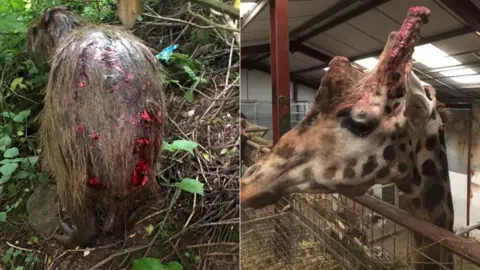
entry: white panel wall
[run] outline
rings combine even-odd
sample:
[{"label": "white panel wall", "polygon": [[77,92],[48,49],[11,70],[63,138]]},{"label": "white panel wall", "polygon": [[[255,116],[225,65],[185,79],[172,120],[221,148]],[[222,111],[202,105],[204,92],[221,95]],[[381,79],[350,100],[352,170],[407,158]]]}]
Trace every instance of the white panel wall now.
[{"label": "white panel wall", "polygon": [[[241,69],[241,100],[247,100],[266,101],[271,102],[271,78],[270,74],[255,70]],[[302,85],[298,85],[298,97],[299,101],[308,101],[313,102],[314,96],[316,90]],[[293,101],[293,83],[290,83],[290,96]]]},{"label": "white panel wall", "polygon": [[314,97],[317,90],[318,89],[314,89],[301,85],[297,85],[298,97],[298,101],[301,102],[312,102],[314,101]]}]

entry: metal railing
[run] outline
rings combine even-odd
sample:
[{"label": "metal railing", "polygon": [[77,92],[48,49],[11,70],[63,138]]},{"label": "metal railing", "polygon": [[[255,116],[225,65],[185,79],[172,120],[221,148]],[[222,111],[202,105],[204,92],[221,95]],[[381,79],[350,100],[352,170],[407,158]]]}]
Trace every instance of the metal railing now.
[{"label": "metal railing", "polygon": [[[415,260],[415,251],[424,256],[423,248],[417,249],[409,236],[410,232],[422,233],[438,245],[454,254],[454,268],[463,270],[480,269],[480,242],[457,236],[432,224],[414,217],[407,213],[381,200],[365,195],[354,200],[338,194],[315,195],[294,194],[287,198],[283,198],[275,205],[259,210],[246,209],[242,211],[241,238],[241,249],[242,269],[361,269],[416,269],[414,265],[419,264],[426,269],[428,265],[435,264],[438,269],[449,269],[445,263],[434,261],[421,263]],[[430,242],[422,247],[432,246]]]},{"label": "metal railing", "polygon": [[[250,123],[266,127],[269,129],[264,138],[268,139],[272,139],[273,135],[271,129],[272,131],[272,102],[261,101],[245,100],[241,100],[241,111],[247,118]],[[301,121],[312,106],[312,102],[297,102],[295,103],[290,103],[290,111],[291,127],[295,126],[297,123]]]}]

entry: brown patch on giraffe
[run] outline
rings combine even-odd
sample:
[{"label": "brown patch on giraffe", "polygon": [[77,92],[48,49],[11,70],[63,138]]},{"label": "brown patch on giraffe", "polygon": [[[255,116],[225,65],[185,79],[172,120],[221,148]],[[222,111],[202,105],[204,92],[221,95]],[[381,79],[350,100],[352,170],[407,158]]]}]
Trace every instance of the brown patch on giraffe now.
[{"label": "brown patch on giraffe", "polygon": [[414,184],[418,186],[420,186],[422,182],[421,179],[422,181],[422,179],[419,172],[417,167],[415,166],[413,169],[413,179],[412,179]]},{"label": "brown patch on giraffe", "polygon": [[292,169],[303,164],[305,164],[309,162],[312,158],[314,154],[314,152],[307,152],[301,153],[288,159],[286,164],[275,164],[274,166],[284,172],[287,172]]},{"label": "brown patch on giraffe", "polygon": [[372,187],[375,183],[374,179],[373,179],[359,185],[355,185],[342,183],[339,183],[335,185],[335,191],[346,196],[354,197],[357,196],[361,196],[365,194],[371,186]]},{"label": "brown patch on giraffe", "polygon": [[433,223],[439,227],[444,228],[446,224],[447,220],[447,216],[445,212],[442,212],[441,214],[436,217]]},{"label": "brown patch on giraffe", "polygon": [[399,183],[395,185],[397,186],[399,190],[401,190],[403,193],[408,194],[412,193],[412,189],[410,183]]},{"label": "brown patch on giraffe", "polygon": [[421,200],[418,198],[413,198],[411,201],[414,208],[420,208],[421,206]]},{"label": "brown patch on giraffe", "polygon": [[431,159],[426,159],[422,164],[422,168],[421,170],[422,174],[428,177],[436,177],[437,175],[437,168],[434,161]]},{"label": "brown patch on giraffe", "polygon": [[429,189],[425,191],[424,200],[424,204],[427,209],[429,212],[433,212],[436,206],[437,206],[441,203],[444,198],[445,192],[445,188],[441,185],[437,184],[433,184]]},{"label": "brown patch on giraffe", "polygon": [[416,147],[416,153],[418,154],[421,150],[422,149],[421,140],[418,140]]},{"label": "brown patch on giraffe", "polygon": [[398,171],[402,174],[404,174],[408,169],[408,165],[402,162],[401,161],[398,165]]},{"label": "brown patch on giraffe", "polygon": [[385,105],[385,113],[388,115],[392,113],[392,111],[391,107],[387,105],[386,107]]},{"label": "brown patch on giraffe", "polygon": [[330,190],[330,188],[325,185],[322,184],[315,181],[309,183],[309,189],[314,190],[312,191],[329,192]]},{"label": "brown patch on giraffe", "polygon": [[440,144],[444,147],[446,147],[445,135],[444,132],[443,128],[441,129],[440,129],[438,133],[439,135]]},{"label": "brown patch on giraffe", "polygon": [[311,167],[307,167],[309,168],[305,168],[302,172],[303,178],[307,180],[308,181],[315,181],[315,178],[313,170]]},{"label": "brown patch on giraffe", "polygon": [[425,141],[425,146],[428,151],[433,151],[435,148],[437,140],[437,135],[435,134],[428,136]]},{"label": "brown patch on giraffe", "polygon": [[441,149],[438,153],[438,154],[440,161],[441,170],[443,175],[444,181],[447,181],[449,176],[448,167],[448,161],[446,152],[442,150]]},{"label": "brown patch on giraffe", "polygon": [[383,153],[383,158],[387,161],[393,161],[395,157],[395,153],[393,145],[388,145],[390,146],[385,147]]},{"label": "brown patch on giraffe", "polygon": [[286,145],[281,145],[275,149],[274,153],[279,157],[283,159],[288,159],[293,156],[295,152],[295,148],[292,146],[288,144],[284,144]]},{"label": "brown patch on giraffe", "polygon": [[349,158],[351,159],[347,159],[346,166],[349,167],[353,167],[357,165],[357,159],[355,158]]},{"label": "brown patch on giraffe", "polygon": [[383,167],[377,172],[376,177],[378,179],[382,179],[388,175],[389,171],[390,170],[388,166],[385,166]]},{"label": "brown patch on giraffe", "polygon": [[374,155],[370,155],[368,158],[367,162],[365,163],[364,164],[362,168],[362,177],[364,177],[372,173],[378,166],[377,157]]},{"label": "brown patch on giraffe", "polygon": [[[240,195],[240,198],[242,205],[256,209],[261,208],[274,203],[279,200],[282,196],[283,194],[270,191],[268,191],[257,193],[252,189],[251,188],[247,189],[242,188]],[[250,194],[249,191],[254,191]]]},{"label": "brown patch on giraffe", "polygon": [[355,170],[353,168],[349,167],[348,167],[344,169],[343,173],[343,177],[348,179],[349,178],[351,179],[355,177]]},{"label": "brown patch on giraffe", "polygon": [[334,166],[328,167],[324,172],[323,177],[326,179],[332,179],[334,177],[337,170],[337,168],[334,164]]}]

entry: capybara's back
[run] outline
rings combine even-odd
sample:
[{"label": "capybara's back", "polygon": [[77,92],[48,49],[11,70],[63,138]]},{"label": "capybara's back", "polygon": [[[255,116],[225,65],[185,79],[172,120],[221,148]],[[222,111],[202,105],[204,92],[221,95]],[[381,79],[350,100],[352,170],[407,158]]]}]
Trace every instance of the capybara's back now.
[{"label": "capybara's back", "polygon": [[91,217],[88,211],[92,192],[101,193],[104,201],[114,204],[124,199],[140,188],[156,188],[155,169],[156,160],[162,145],[165,116],[161,70],[154,57],[147,47],[138,39],[131,34],[109,26],[78,27],[60,43],[52,60],[40,130],[40,138],[42,145],[43,159],[54,174],[60,199],[78,229],[91,227]]}]

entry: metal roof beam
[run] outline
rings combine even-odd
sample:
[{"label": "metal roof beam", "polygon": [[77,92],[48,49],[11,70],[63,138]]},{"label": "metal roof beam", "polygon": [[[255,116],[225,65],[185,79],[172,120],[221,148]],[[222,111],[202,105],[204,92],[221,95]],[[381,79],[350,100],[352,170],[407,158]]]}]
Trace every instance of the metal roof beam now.
[{"label": "metal roof beam", "polygon": [[474,31],[480,31],[480,11],[478,7],[473,3],[469,0],[440,0],[440,2],[469,24]]},{"label": "metal roof beam", "polygon": [[261,0],[241,19],[241,30],[242,30],[247,27],[248,24],[252,22],[255,17],[267,6],[268,2],[268,0]]},{"label": "metal roof beam", "polygon": [[[417,46],[437,42],[464,35],[472,32],[472,29],[469,27],[463,27],[449,31],[436,35],[420,39]],[[351,62],[366,58],[379,56],[382,53],[383,49],[381,49],[369,53],[350,58]],[[296,74],[314,71],[322,69],[328,67],[328,61],[324,64],[299,70],[292,72]]]},{"label": "metal roof beam", "polygon": [[353,10],[332,20],[332,21],[328,23],[323,26],[316,28],[310,31],[296,39],[297,42],[303,42],[316,36],[321,33],[325,32],[354,18],[379,6],[390,1],[391,0],[374,0]]}]

